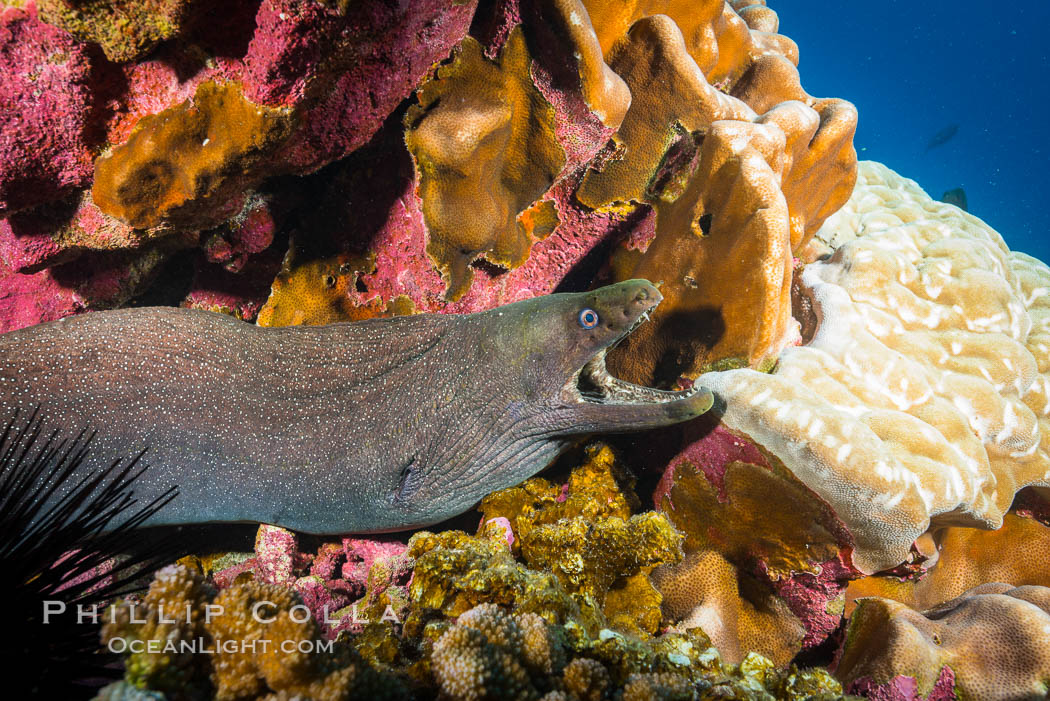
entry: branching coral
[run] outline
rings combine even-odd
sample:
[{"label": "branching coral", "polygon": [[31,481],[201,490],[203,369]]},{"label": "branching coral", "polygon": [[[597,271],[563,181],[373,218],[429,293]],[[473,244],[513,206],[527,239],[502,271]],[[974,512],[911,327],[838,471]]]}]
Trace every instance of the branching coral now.
[{"label": "branching coral", "polygon": [[163,650],[164,645],[151,652],[148,647],[137,653],[131,653],[125,660],[126,680],[134,685],[176,695],[183,693],[189,698],[207,689],[207,659],[193,654],[192,649],[181,652],[178,648],[184,640],[194,644],[209,639],[204,622],[204,607],[215,595],[215,590],[204,582],[202,578],[184,568],[171,566],[157,572],[148,592],[141,602],[129,602],[117,605],[110,615],[111,620],[102,627],[102,641],[114,649],[131,648],[134,640],[144,644],[153,639],[165,643],[171,641],[175,646],[174,652]]},{"label": "branching coral", "polygon": [[431,665],[442,692],[452,698],[489,699],[533,699],[541,695],[535,684],[542,685],[560,673],[565,661],[559,658],[561,651],[544,621],[533,613],[510,617],[494,604],[478,605],[458,618],[456,625],[434,644]]},{"label": "branching coral", "polygon": [[911,678],[913,692],[924,697],[937,689],[941,694],[938,698],[1013,699],[1046,697],[1050,675],[1050,589],[1034,586],[1017,587],[998,583],[983,585],[921,614],[897,602],[877,598],[863,599],[851,618],[835,675],[853,690],[885,694],[893,687],[902,688],[901,678]]},{"label": "branching coral", "polygon": [[449,699],[535,699],[577,701],[598,701],[609,697],[614,688],[623,699],[693,699],[699,690],[704,698],[750,698],[798,700],[822,693],[829,699],[841,697],[841,687],[824,672],[776,669],[761,656],[751,655],[738,666],[722,666],[717,653],[702,634],[667,634],[648,646],[606,630],[596,638],[587,637],[578,627],[549,625],[533,614],[508,615],[497,606],[481,605],[467,612],[434,643],[430,665],[441,692]]}]

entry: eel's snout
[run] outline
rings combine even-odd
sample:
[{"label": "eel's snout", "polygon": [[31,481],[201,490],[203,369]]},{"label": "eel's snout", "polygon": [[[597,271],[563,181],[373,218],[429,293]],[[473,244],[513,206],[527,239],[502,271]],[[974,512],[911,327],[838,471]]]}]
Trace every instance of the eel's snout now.
[{"label": "eel's snout", "polygon": [[619,337],[626,335],[647,317],[648,313],[657,307],[663,298],[657,287],[645,279],[632,279],[597,290],[598,295],[595,305],[602,317],[608,321],[607,328]]},{"label": "eel's snout", "polygon": [[650,311],[659,305],[663,298],[660,292],[653,284],[646,280],[630,280],[631,285],[627,290],[628,295],[627,310],[629,316],[637,317]]}]

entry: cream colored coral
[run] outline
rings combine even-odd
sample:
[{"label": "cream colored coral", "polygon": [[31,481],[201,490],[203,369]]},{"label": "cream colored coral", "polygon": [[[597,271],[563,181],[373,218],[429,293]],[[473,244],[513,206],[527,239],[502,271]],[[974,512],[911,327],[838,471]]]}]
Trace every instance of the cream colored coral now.
[{"label": "cream colored coral", "polygon": [[904,560],[913,541],[933,523],[997,528],[1018,489],[1026,485],[1050,486],[1048,370],[1050,366],[1050,269],[1035,259],[1009,251],[999,234],[975,217],[927,196],[915,183],[876,163],[864,162],[851,200],[825,223],[817,238],[832,254],[805,267],[800,280],[819,322],[809,343],[782,352],[774,374],[743,370],[709,373],[698,380],[726,400],[725,425],[760,444],[833,507],[855,538],[854,564],[866,573],[892,567]]}]

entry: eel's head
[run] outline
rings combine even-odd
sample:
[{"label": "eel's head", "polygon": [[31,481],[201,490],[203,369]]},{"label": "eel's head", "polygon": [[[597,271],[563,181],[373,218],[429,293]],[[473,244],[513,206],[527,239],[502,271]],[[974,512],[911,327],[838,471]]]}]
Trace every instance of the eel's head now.
[{"label": "eel's head", "polygon": [[606,368],[605,357],[609,350],[649,318],[649,314],[663,299],[656,286],[645,280],[629,280],[588,292],[549,296],[553,306],[545,331],[537,334],[532,342],[542,344],[547,367],[557,365],[556,375],[559,380],[550,395],[548,411],[560,433],[612,432],[637,430],[675,423],[703,414],[712,406],[713,398],[710,391],[698,385],[679,391],[667,391],[634,384],[615,377]]}]

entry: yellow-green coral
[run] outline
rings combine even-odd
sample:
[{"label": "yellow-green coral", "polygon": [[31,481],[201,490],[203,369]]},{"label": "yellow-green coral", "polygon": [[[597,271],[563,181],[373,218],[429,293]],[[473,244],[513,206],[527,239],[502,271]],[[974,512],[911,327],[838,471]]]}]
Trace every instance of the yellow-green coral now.
[{"label": "yellow-green coral", "polygon": [[556,485],[543,478],[532,478],[518,487],[503,490],[487,497],[480,506],[486,523],[505,518],[511,525],[516,550],[531,569],[552,572],[592,621],[608,617],[606,624],[623,631],[642,635],[654,633],[660,622],[660,596],[647,577],[656,565],[681,561],[681,537],[664,515],[651,512],[631,516],[639,501],[633,491],[634,478],[617,461],[613,450],[600,443],[587,447],[585,462],[572,472],[565,486]]},{"label": "yellow-green coral", "polygon": [[823,670],[776,669],[772,663],[758,655],[750,655],[739,665],[724,665],[703,632],[673,633],[646,642],[605,629],[593,638],[576,624],[552,625],[532,614],[510,615],[497,606],[485,604],[466,612],[453,626],[444,628],[433,647],[430,670],[443,698],[454,700],[511,699],[543,699],[547,701],[600,701],[610,698],[637,699],[786,699],[792,701],[841,698],[841,686]]},{"label": "yellow-green coral", "polygon": [[[181,566],[169,566],[157,572],[147,594],[139,601],[121,602],[106,618],[107,622],[102,629],[102,641],[114,652],[130,651],[125,660],[125,679],[137,688],[150,689],[175,695],[171,698],[192,697],[208,689],[208,662],[206,657],[193,655],[192,650],[179,651],[183,641],[193,646],[211,639],[204,626],[204,607],[215,595],[215,590],[198,575]],[[175,647],[174,651],[165,650],[165,644],[171,642]],[[162,616],[162,608],[168,612]]]},{"label": "yellow-green coral", "polygon": [[61,27],[83,41],[99,44],[109,60],[117,62],[133,61],[146,55],[160,42],[178,34],[182,29],[188,14],[195,4],[201,6],[199,0],[38,0],[37,5],[41,18],[46,22]]},{"label": "yellow-green coral", "polygon": [[562,587],[554,575],[529,569],[514,559],[506,542],[495,538],[474,537],[460,531],[448,531],[440,533],[419,532],[409,542],[408,555],[417,559],[409,592],[413,610],[405,624],[406,632],[417,635],[424,620],[424,614],[428,609],[437,611],[447,617],[455,617],[482,603],[496,603],[520,612],[536,613],[553,622],[580,617],[579,608]]}]

